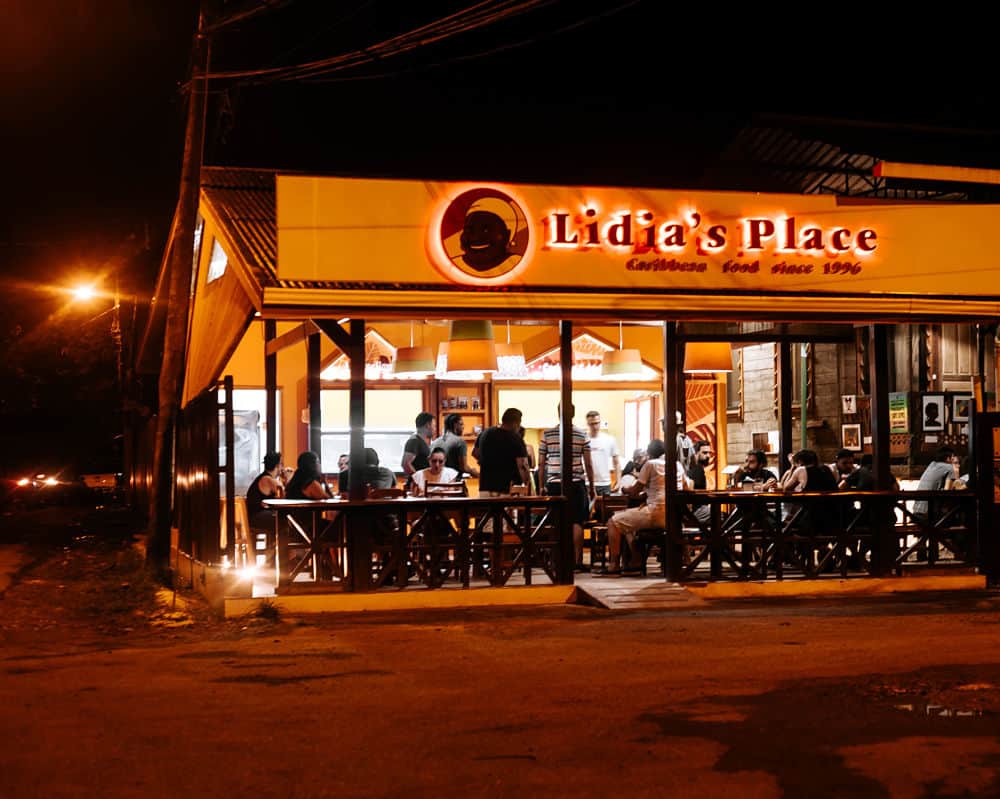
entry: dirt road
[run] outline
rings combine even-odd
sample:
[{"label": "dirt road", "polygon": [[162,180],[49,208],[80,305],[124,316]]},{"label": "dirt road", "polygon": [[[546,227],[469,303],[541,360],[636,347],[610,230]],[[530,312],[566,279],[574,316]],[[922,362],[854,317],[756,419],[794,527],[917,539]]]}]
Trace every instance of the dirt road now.
[{"label": "dirt road", "polygon": [[[1000,796],[1000,598],[988,594],[717,605],[672,614],[622,614],[581,607],[494,611],[484,610],[221,622],[196,614],[187,619],[120,602],[103,614],[68,575],[74,561],[68,556],[37,567],[0,599],[0,736],[0,797],[319,797],[564,796],[917,797]],[[127,570],[120,560],[104,559],[112,578],[99,581],[96,597],[112,597]]]}]

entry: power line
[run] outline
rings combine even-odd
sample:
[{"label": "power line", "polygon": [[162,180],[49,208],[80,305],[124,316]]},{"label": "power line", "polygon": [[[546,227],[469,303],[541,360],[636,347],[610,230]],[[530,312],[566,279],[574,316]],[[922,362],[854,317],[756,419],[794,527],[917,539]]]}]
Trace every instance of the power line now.
[{"label": "power line", "polygon": [[239,80],[245,83],[265,83],[306,79],[342,69],[351,68],[393,56],[535,10],[552,5],[560,0],[484,0],[461,11],[373,45],[322,59],[301,64],[261,69],[213,72],[205,76],[210,80]]},{"label": "power line", "polygon": [[[307,78],[310,82],[325,83],[346,82],[383,79],[425,70],[439,68],[452,64],[476,60],[541,42],[585,26],[597,20],[607,18],[638,4],[643,0],[631,0],[609,10],[590,16],[553,30],[539,36],[531,37],[477,52],[456,56],[431,63],[420,65],[403,70],[348,76]],[[330,73],[354,67],[348,66],[329,70]]]},{"label": "power line", "polygon": [[202,30],[206,33],[215,33],[240,22],[246,21],[263,13],[271,12],[289,4],[293,0],[257,0],[257,4],[241,11],[235,12],[210,24],[206,25]]}]

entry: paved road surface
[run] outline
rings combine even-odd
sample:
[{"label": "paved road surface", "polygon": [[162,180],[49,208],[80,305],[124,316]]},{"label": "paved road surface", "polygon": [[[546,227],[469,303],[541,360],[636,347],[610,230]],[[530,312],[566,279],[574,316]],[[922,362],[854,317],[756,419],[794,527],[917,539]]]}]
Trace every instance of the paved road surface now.
[{"label": "paved road surface", "polygon": [[25,562],[27,557],[23,546],[17,545],[4,545],[0,544],[0,595],[1,597],[11,584],[12,578]]},{"label": "paved road surface", "polygon": [[729,604],[662,614],[623,614],[580,607],[533,610],[424,612],[298,620],[203,623],[184,629],[99,631],[84,624],[38,629],[11,623],[0,636],[0,796],[5,797],[435,797],[691,796],[706,797],[1000,797],[1000,597],[979,595]]}]

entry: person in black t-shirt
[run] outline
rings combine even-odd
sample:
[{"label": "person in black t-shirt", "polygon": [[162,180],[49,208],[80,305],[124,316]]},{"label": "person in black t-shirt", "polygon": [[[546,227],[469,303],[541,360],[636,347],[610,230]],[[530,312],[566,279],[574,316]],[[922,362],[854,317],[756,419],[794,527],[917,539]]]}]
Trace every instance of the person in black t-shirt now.
[{"label": "person in black t-shirt", "polygon": [[737,488],[746,483],[760,483],[765,490],[777,485],[777,477],[767,467],[767,455],[761,450],[749,450],[746,455],[744,465],[738,469],[732,476],[732,485]]},{"label": "person in black t-shirt", "polygon": [[270,452],[265,455],[264,462],[264,471],[256,477],[248,488],[246,496],[246,509],[250,527],[256,529],[273,530],[274,523],[271,511],[265,510],[262,505],[263,499],[280,498],[284,497],[284,486],[279,477],[282,470],[282,461],[281,454],[277,452]]},{"label": "person in black t-shirt", "polygon": [[511,484],[531,485],[528,467],[527,450],[519,432],[522,414],[517,408],[508,408],[503,414],[500,426],[485,429],[477,441],[473,454],[480,465],[480,479],[479,490],[480,496],[496,496],[509,494]]},{"label": "person in black t-shirt", "polygon": [[424,411],[417,415],[415,422],[416,431],[405,443],[402,461],[402,470],[406,478],[408,488],[414,473],[429,466],[430,444],[436,434],[436,420],[433,414]]},{"label": "person in black t-shirt", "polygon": [[[707,480],[705,468],[710,465],[713,453],[710,443],[706,441],[696,441],[693,446],[693,455],[687,471],[687,475],[695,490],[707,490]],[[711,515],[710,505],[706,504],[694,506],[694,515],[701,524],[706,524],[710,521]]]}]

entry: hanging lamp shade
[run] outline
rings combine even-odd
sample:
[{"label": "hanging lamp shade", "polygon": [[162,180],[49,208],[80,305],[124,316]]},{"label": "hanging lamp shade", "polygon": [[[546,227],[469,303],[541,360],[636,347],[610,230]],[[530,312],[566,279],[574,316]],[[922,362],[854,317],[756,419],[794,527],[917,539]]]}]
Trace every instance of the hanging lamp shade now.
[{"label": "hanging lamp shade", "polygon": [[621,379],[638,378],[643,377],[643,366],[640,352],[636,349],[625,349],[623,345],[623,323],[619,320],[619,350],[611,350],[604,353],[602,361],[602,377]]},{"label": "hanging lamp shade", "polygon": [[643,372],[641,356],[638,349],[620,349],[604,352],[601,373],[603,377],[630,378],[638,378],[642,376]]},{"label": "hanging lamp shade", "polygon": [[505,377],[520,377],[527,375],[526,361],[522,344],[516,343],[496,343],[496,350],[498,369],[498,376]]},{"label": "hanging lamp shade", "polygon": [[727,373],[732,371],[732,360],[731,347],[728,342],[690,342],[685,345],[685,354],[683,371],[690,374]]},{"label": "hanging lamp shade", "polygon": [[447,351],[447,372],[467,371],[494,372],[498,370],[496,345],[494,341],[492,321],[479,320],[456,320],[452,322]]},{"label": "hanging lamp shade", "polygon": [[432,348],[425,346],[398,347],[393,365],[393,376],[402,378],[425,377],[435,372],[435,360]]}]

